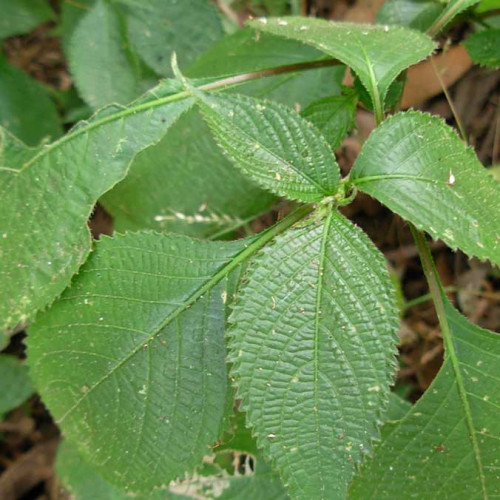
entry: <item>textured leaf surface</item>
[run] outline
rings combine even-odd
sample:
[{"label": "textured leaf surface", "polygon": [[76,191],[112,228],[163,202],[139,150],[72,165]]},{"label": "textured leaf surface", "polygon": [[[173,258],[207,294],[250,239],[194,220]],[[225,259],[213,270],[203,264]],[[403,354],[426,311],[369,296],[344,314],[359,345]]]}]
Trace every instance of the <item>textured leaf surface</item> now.
[{"label": "textured leaf surface", "polygon": [[[391,83],[403,70],[425,58],[434,50],[434,44],[430,38],[423,34],[406,28],[396,27],[387,28],[382,26],[334,22],[318,19],[294,17],[283,19],[264,19],[250,22],[250,25],[256,29],[307,43],[343,62],[353,69],[370,94],[376,111],[380,116],[384,106],[384,100]],[[412,51],[406,48],[412,46]]]},{"label": "textured leaf surface", "polygon": [[496,264],[500,264],[500,229],[498,223],[500,215],[500,184],[492,178],[479,161],[471,148],[467,148],[454,131],[438,118],[417,112],[399,113],[387,120],[372,133],[359,156],[351,173],[351,179],[359,188],[377,199],[401,216],[427,232],[435,239],[441,239],[454,249],[459,248],[469,255],[490,260]]},{"label": "textured leaf surface", "polygon": [[[326,57],[323,53],[312,47],[297,41],[271,35],[267,33],[258,33],[247,27],[225,37],[201,55],[185,72],[188,77],[197,78],[211,76],[218,77],[263,70],[274,67],[321,60]],[[340,91],[340,85],[345,72],[345,66],[336,66],[279,75],[248,82],[238,88],[238,92],[257,97],[265,97],[288,105],[305,107],[313,101]]]},{"label": "textured leaf surface", "polygon": [[[267,500],[285,500],[289,498],[279,476],[278,472],[273,470],[263,457],[254,440],[249,429],[245,427],[245,414],[238,412],[231,428],[220,439],[221,444],[214,449],[215,453],[214,463],[221,469],[219,473],[199,482],[202,487],[200,493],[204,493],[209,496],[224,500],[246,500],[250,499]],[[216,495],[217,489],[222,489],[221,496]]]},{"label": "textured leaf surface", "polygon": [[228,157],[247,175],[262,186],[282,196],[307,202],[315,201],[336,193],[339,180],[339,169],[334,156],[326,141],[316,129],[292,110],[271,101],[260,101],[253,98],[241,96],[219,96],[197,93],[198,101],[205,117],[214,133],[219,144]]},{"label": "textured leaf surface", "polygon": [[215,6],[207,0],[143,0],[139,2],[135,0],[117,0],[119,4],[123,5],[128,13],[127,17],[128,31],[130,42],[140,56],[154,71],[165,76],[171,76],[170,56],[172,52],[176,52],[181,68],[192,62],[196,56],[222,36],[222,26]]},{"label": "textured leaf surface", "polygon": [[494,29],[492,28],[477,32],[473,34],[466,40],[465,45],[468,52],[472,60],[476,63],[486,67],[499,68],[500,66],[500,29]]},{"label": "textured leaf surface", "polygon": [[412,407],[411,403],[401,397],[394,392],[391,392],[389,398],[389,405],[387,411],[386,417],[386,421],[392,421],[401,420]]},{"label": "textured leaf surface", "polygon": [[[56,470],[58,476],[65,490],[70,493],[73,500],[94,500],[98,499],[109,500],[130,500],[130,495],[107,481],[101,476],[96,471],[90,464],[81,459],[76,449],[65,440],[60,446],[57,457]],[[163,490],[160,490],[144,495],[139,494],[132,497],[136,500],[182,500],[189,497],[178,496],[169,492]]]},{"label": "textured leaf surface", "polygon": [[13,409],[22,403],[32,394],[33,390],[26,366],[20,363],[18,359],[12,356],[4,355],[0,355],[0,417],[5,413]]},{"label": "textured leaf surface", "polygon": [[352,486],[350,499],[434,499],[438,498],[475,499],[497,498],[500,494],[500,458],[498,453],[500,436],[500,421],[498,417],[500,404],[500,382],[498,376],[498,368],[500,360],[500,336],[471,324],[446,301],[446,313],[453,341],[453,352],[447,352],[446,360],[434,382],[402,421],[386,424],[383,429],[383,440],[376,450],[374,457],[368,460]]},{"label": "textured leaf surface", "polygon": [[122,23],[115,6],[105,0],[98,0],[79,22],[71,38],[68,56],[73,77],[79,92],[87,103],[95,109],[113,103],[125,104],[131,101],[137,96],[139,80],[138,68],[134,67],[133,56],[127,48]]},{"label": "textured leaf surface", "polygon": [[305,118],[316,126],[327,140],[334,151],[338,148],[349,131],[354,125],[354,119],[356,111],[357,99],[357,93],[352,91],[347,91],[344,95],[327,97],[314,102],[305,109],[301,114]]},{"label": "textured leaf surface", "polygon": [[378,427],[387,403],[390,382],[395,369],[394,354],[398,321],[393,290],[382,258],[365,235],[337,212],[332,212],[326,219],[294,228],[279,237],[256,258],[231,318],[231,357],[239,395],[259,444],[280,472],[294,499],[344,498],[354,467],[371,448],[371,440],[378,437]]},{"label": "textured leaf surface", "polygon": [[35,146],[44,138],[50,138],[54,139],[61,135],[62,130],[56,108],[45,89],[36,81],[20,70],[10,65],[4,57],[0,55],[0,125],[18,137],[28,145]]},{"label": "textured leaf surface", "polygon": [[106,191],[125,176],[130,163],[139,151],[160,140],[168,128],[193,102],[189,99],[171,102],[172,94],[179,90],[176,83],[166,82],[133,106],[119,109],[108,108],[94,116],[89,123],[82,123],[57,142],[37,150],[26,150],[6,135],[1,143],[0,196],[4,209],[0,211],[0,274],[2,282],[0,297],[0,330],[15,325],[32,317],[35,311],[48,305],[68,284],[71,277],[85,259],[90,247],[90,238],[86,222],[96,200]]},{"label": "textured leaf surface", "polygon": [[38,316],[28,338],[28,355],[32,374],[43,399],[70,442],[78,446],[83,458],[95,465],[104,477],[123,488],[145,492],[169,482],[200,464],[209,447],[220,435],[227,393],[226,354],[224,338],[227,293],[225,277],[214,277],[245,248],[246,241],[223,243],[203,242],[180,236],[142,233],[102,239],[71,286],[48,311]]},{"label": "textured leaf surface", "polygon": [[[184,479],[170,483],[168,490],[161,490],[143,495],[139,494],[132,497],[140,500],[157,500],[184,499],[194,500],[214,498],[221,500],[284,500],[288,498],[277,472],[272,471],[259,452],[249,430],[244,428],[244,416],[238,413],[239,417],[234,423],[233,427],[220,438],[221,445],[216,447],[204,465]],[[116,500],[130,500],[130,495],[124,492],[102,478],[91,465],[82,460],[75,449],[68,442],[64,442],[59,451],[56,469],[65,487],[74,496],[75,500],[93,500],[97,499]]]},{"label": "textured leaf surface", "polygon": [[33,29],[38,25],[44,22],[54,18],[54,14],[45,0],[0,0],[0,39],[15,35],[27,33]]},{"label": "textured leaf surface", "polygon": [[433,0],[386,0],[377,13],[376,21],[380,24],[391,25],[398,25],[413,28],[424,32],[428,30],[444,9],[443,3]]},{"label": "textured leaf surface", "polygon": [[147,149],[136,158],[126,178],[105,195],[103,202],[105,207],[114,217],[114,227],[118,232],[146,228],[157,229],[203,237],[212,236],[242,225],[245,221],[267,210],[275,198],[262,191],[228,161],[216,144],[198,109],[191,109],[175,123],[158,145]]}]

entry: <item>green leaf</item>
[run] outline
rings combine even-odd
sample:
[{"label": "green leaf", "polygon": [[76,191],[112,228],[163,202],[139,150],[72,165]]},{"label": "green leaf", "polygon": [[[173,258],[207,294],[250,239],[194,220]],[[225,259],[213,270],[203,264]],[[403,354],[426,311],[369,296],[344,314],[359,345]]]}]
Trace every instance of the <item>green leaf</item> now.
[{"label": "green leaf", "polygon": [[323,220],[313,220],[287,231],[254,259],[231,318],[230,343],[232,369],[248,422],[253,428],[258,444],[280,472],[292,498],[308,500],[318,498],[343,498],[355,466],[372,447],[372,440],[379,436],[378,428],[388,401],[389,388],[395,369],[394,357],[398,320],[393,288],[382,257],[363,232],[337,212],[332,212]]},{"label": "green leaf", "polygon": [[61,5],[61,19],[58,31],[60,34],[64,52],[68,55],[72,37],[76,28],[81,20],[92,8],[96,4],[96,0],[78,0],[77,4],[65,1]]},{"label": "green leaf", "polygon": [[83,122],[60,140],[37,150],[24,149],[5,132],[0,149],[0,197],[5,208],[0,213],[0,270],[3,284],[0,296],[0,330],[25,322],[38,310],[50,304],[68,285],[71,277],[85,260],[90,248],[90,237],[86,222],[97,199],[126,175],[129,165],[139,151],[159,141],[172,123],[194,102],[183,93],[176,95],[179,89],[178,83],[166,81],[129,108],[107,108],[95,115],[89,123]]},{"label": "green leaf", "polygon": [[[274,67],[321,60],[325,58],[322,52],[294,40],[290,40],[264,33],[258,33],[247,27],[229,36],[225,37],[206,51],[190,66],[185,70],[185,74],[190,78],[231,76],[237,74],[254,72]],[[257,97],[264,97],[292,106],[306,106],[316,99],[340,92],[340,85],[346,69],[340,65],[337,66],[277,75],[249,82],[238,88],[238,92]]]},{"label": "green leaf", "polygon": [[138,94],[139,74],[134,64],[133,56],[127,47],[124,35],[124,27],[115,6],[106,0],[98,0],[79,22],[72,35],[68,53],[71,70],[77,88],[86,102],[95,109],[111,103],[125,104],[133,100]]},{"label": "green leaf", "polygon": [[[288,498],[280,480],[278,473],[273,471],[261,456],[249,431],[244,426],[244,414],[238,413],[232,427],[220,439],[221,444],[215,448],[213,454],[206,458],[205,463],[196,472],[170,484],[167,490],[160,490],[142,495],[133,495],[136,500],[151,500],[216,498],[220,500],[247,500],[251,499],[266,500],[284,500]],[[130,496],[102,478],[91,465],[82,460],[75,449],[66,440],[59,450],[56,469],[63,484],[76,500],[93,500],[97,499],[116,500],[128,500]]]},{"label": "green leaf", "polygon": [[314,127],[289,108],[270,101],[261,101],[253,98],[235,95],[210,95],[196,92],[200,107],[220,146],[237,167],[262,186],[282,196],[307,202],[318,201],[324,197],[335,194],[339,183],[339,169],[334,156],[326,141]]},{"label": "green leaf", "polygon": [[0,53],[0,125],[8,130],[29,145],[34,146],[38,144],[44,139],[50,138],[54,139],[63,133],[56,108],[48,93],[38,82],[27,75],[22,71],[10,65]]},{"label": "green leaf", "polygon": [[[220,468],[220,472],[204,478],[200,478],[196,481],[185,481],[192,487],[197,483],[199,484],[197,492],[203,498],[215,496],[218,500],[247,500],[251,499],[266,500],[285,500],[289,498],[277,472],[267,463],[258,449],[249,429],[245,428],[245,415],[239,411],[235,417],[232,427],[220,439],[221,444],[214,449],[215,455],[214,464]],[[222,490],[220,497],[215,493]],[[179,487],[177,491],[183,491]]]},{"label": "green leaf", "polygon": [[33,392],[33,390],[26,366],[20,363],[18,359],[12,356],[4,355],[0,355],[0,417],[7,412],[22,404]]},{"label": "green leaf", "polygon": [[226,304],[230,303],[246,260],[276,235],[310,212],[311,207],[302,207],[252,240],[218,243],[194,240],[184,236],[137,233],[100,240],[79,274],[57,303],[39,316],[28,337],[28,358],[33,376],[41,395],[68,440],[77,446],[83,458],[93,464],[106,479],[126,490],[144,492],[162,486],[198,465],[226,424],[227,400],[232,394],[227,383],[224,331],[227,318]]},{"label": "green leaf", "polygon": [[127,490],[146,492],[166,484],[200,464],[210,445],[221,435],[227,393],[226,352],[224,339],[227,266],[246,248],[248,241],[222,243],[202,242],[181,236],[140,233],[101,239],[69,290],[46,312],[41,314],[31,329],[28,341],[28,357],[33,377],[45,402],[67,438],[76,445],[84,458],[94,465],[105,478]]},{"label": "green leaf", "polygon": [[0,39],[22,34],[27,33],[43,22],[54,19],[54,14],[46,0],[0,0]]},{"label": "green leaf", "polygon": [[[60,446],[57,456],[56,471],[66,491],[71,494],[71,498],[75,500],[94,500],[98,499],[113,500],[130,500],[130,495],[108,482],[96,472],[96,470],[88,463],[82,460],[76,449],[69,442],[65,441]],[[163,490],[159,490],[145,495],[134,495],[134,500],[155,500],[186,499],[190,497],[179,496]]]},{"label": "green leaf", "polygon": [[350,176],[351,180],[360,190],[371,195],[405,219],[427,232],[435,239],[441,239],[454,249],[459,248],[469,255],[490,260],[496,264],[500,264],[500,231],[498,225],[500,210],[500,184],[493,179],[479,161],[471,148],[467,148],[454,131],[439,118],[417,112],[398,113],[388,119],[371,134],[356,161]]},{"label": "green leaf", "polygon": [[465,42],[465,46],[472,60],[479,65],[489,67],[496,68],[500,68],[500,29],[495,29],[486,29],[472,34]]},{"label": "green leaf", "polygon": [[478,3],[481,0],[450,0],[441,14],[434,22],[431,27],[428,31],[429,35],[434,37],[439,33],[453,21],[455,17]]},{"label": "green leaf", "polygon": [[378,118],[381,119],[384,107],[385,96],[392,82],[402,71],[425,58],[434,50],[435,46],[431,39],[423,34],[406,28],[334,22],[310,18],[291,17],[284,19],[264,19],[250,22],[251,26],[256,29],[309,44],[350,66],[357,75],[370,94]]},{"label": "green leaf", "polygon": [[189,65],[195,57],[222,36],[222,26],[215,6],[206,0],[143,0],[139,3],[135,0],[116,0],[119,4],[123,5],[127,13],[128,33],[131,44],[144,61],[156,72],[165,76],[171,76],[170,58],[172,51],[176,52],[181,67]]},{"label": "green leaf", "polygon": [[281,15],[285,15],[289,10],[289,4],[294,2],[287,0],[251,0],[252,10],[254,13],[256,8],[258,13],[264,11],[268,14],[272,16]]},{"label": "green leaf", "polygon": [[339,147],[349,131],[354,125],[354,121],[358,97],[356,92],[350,89],[346,89],[343,95],[327,97],[314,102],[305,109],[301,114],[305,119],[314,124],[327,140],[334,151]]},{"label": "green leaf", "polygon": [[396,498],[400,499],[473,498],[495,498],[500,495],[498,443],[500,439],[500,421],[497,414],[500,403],[500,384],[498,376],[498,368],[500,361],[500,336],[471,324],[445,300],[446,317],[452,340],[451,349],[447,349],[445,362],[433,383],[404,419],[398,422],[386,424],[383,429],[383,440],[377,448],[373,457],[368,460],[353,484],[350,498],[362,500]]},{"label": "green leaf", "polygon": [[410,403],[394,392],[391,392],[389,396],[389,405],[387,411],[386,417],[386,421],[390,421],[401,420],[410,410],[412,406]]},{"label": "green leaf", "polygon": [[477,7],[476,11],[480,13],[500,8],[500,0],[480,0],[477,6]]},{"label": "green leaf", "polygon": [[377,13],[376,20],[377,24],[396,25],[413,28],[423,32],[428,30],[444,9],[443,3],[433,0],[386,0]]},{"label": "green leaf", "polygon": [[120,231],[148,228],[205,237],[216,235],[241,225],[246,221],[267,210],[275,199],[258,188],[232,165],[221,153],[197,109],[192,109],[179,119],[157,145],[146,150],[136,158],[127,177],[109,192],[102,201],[107,211],[113,215],[115,230]]}]

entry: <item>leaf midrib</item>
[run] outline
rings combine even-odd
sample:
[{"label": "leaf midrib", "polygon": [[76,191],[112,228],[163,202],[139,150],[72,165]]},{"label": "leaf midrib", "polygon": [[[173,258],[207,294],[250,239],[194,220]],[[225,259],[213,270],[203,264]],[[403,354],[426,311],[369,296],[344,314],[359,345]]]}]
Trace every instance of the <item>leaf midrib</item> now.
[{"label": "leaf midrib", "polygon": [[[318,281],[316,299],[315,321],[314,334],[314,404],[313,411],[315,419],[315,426],[317,443],[320,443],[320,426],[318,414],[319,392],[319,347],[318,349],[320,330],[320,319],[321,303],[323,292],[324,273],[326,258],[327,242],[334,211],[331,209],[324,223],[322,238],[321,243],[318,270]],[[320,473],[321,490],[324,494],[325,488],[322,475]],[[322,493],[322,500],[325,498]]]},{"label": "leaf midrib", "polygon": [[433,261],[424,236],[420,233],[416,231],[412,231],[421,257],[424,270],[433,297],[436,310],[441,327],[447,355],[451,362],[453,371],[455,375],[459,396],[462,404],[469,433],[469,438],[471,442],[474,454],[475,462],[478,470],[483,500],[488,500],[481,454],[476,436],[477,431],[474,424],[466,390],[460,367],[460,361],[459,361],[450,327],[450,323],[447,316],[443,289],[434,266]]},{"label": "leaf midrib", "polygon": [[186,298],[184,302],[171,312],[146,338],[142,338],[140,342],[135,347],[82,395],[57,421],[60,424],[98,387],[107,380],[128,361],[147,344],[153,340],[163,329],[180,315],[184,311],[195,303],[202,296],[213,288],[227,275],[276,236],[312,211],[313,207],[309,205],[301,207],[277,224],[262,233],[247,246],[233,257],[225,264],[207,281],[192,292],[190,296]]}]

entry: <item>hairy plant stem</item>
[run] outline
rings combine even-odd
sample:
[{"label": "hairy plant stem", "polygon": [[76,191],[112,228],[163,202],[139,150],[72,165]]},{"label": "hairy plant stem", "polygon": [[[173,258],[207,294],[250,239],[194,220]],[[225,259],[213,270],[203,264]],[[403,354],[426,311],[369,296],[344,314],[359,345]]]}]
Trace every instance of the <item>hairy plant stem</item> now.
[{"label": "hairy plant stem", "polygon": [[[151,109],[157,108],[169,103],[179,101],[191,97],[191,92],[186,90],[161,98],[136,105],[132,104],[124,110],[91,122],[84,126],[79,127],[75,130],[68,133],[58,140],[43,148],[39,153],[35,155],[23,165],[23,169],[27,168],[39,159],[60,146],[76,137],[92,130],[106,124],[137,113]],[[205,84],[196,88],[203,91],[220,90],[235,86],[253,80],[281,74],[333,66],[341,64],[338,60],[332,59],[325,59],[269,68],[254,72],[246,73],[228,77]]]},{"label": "hairy plant stem", "polygon": [[341,62],[335,59],[323,59],[325,60],[320,60],[275,67],[244,74],[237,75],[212,82],[198,87],[199,90],[210,90],[219,89],[227,86],[231,86],[243,83],[249,81],[265,77],[273,76],[281,74],[314,69],[335,66],[342,64]]}]

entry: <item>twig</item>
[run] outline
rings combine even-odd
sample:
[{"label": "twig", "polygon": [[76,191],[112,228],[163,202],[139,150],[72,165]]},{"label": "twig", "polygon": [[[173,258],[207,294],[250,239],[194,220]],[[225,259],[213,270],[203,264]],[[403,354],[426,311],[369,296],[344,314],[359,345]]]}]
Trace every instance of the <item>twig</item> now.
[{"label": "twig", "polygon": [[465,128],[457,112],[450,95],[438,70],[433,59],[434,58],[430,58],[431,65],[440,84],[442,88],[444,94],[449,105],[456,122],[462,138],[464,142],[468,143],[468,140]]}]

